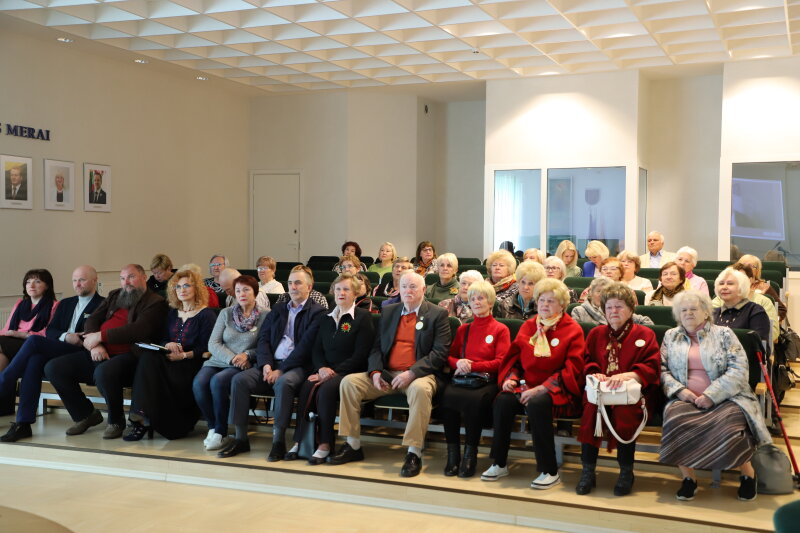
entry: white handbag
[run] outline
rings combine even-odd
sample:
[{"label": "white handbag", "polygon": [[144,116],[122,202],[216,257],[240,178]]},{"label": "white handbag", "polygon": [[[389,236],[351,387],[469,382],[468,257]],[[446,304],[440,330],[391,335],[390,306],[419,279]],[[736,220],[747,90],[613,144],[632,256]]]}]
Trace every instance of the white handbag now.
[{"label": "white handbag", "polygon": [[[597,412],[594,436],[602,437],[602,420],[604,420],[609,430],[618,442],[628,444],[634,441],[645,427],[648,417],[644,398],[641,393],[641,384],[633,379],[625,380],[618,389],[609,389],[607,382],[601,382],[592,375],[587,375],[585,388],[588,402],[597,405]],[[640,403],[643,411],[643,418],[641,423],[630,440],[624,440],[617,434],[609,420],[605,407],[607,405],[632,405]]]}]

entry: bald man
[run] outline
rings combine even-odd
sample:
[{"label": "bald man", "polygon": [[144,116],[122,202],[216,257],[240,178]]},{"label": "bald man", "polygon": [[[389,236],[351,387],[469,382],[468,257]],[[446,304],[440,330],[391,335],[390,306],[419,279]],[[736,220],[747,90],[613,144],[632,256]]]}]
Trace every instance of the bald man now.
[{"label": "bald man", "polygon": [[664,251],[664,235],[657,231],[651,231],[647,236],[647,243],[648,253],[641,255],[640,260],[642,267],[659,268],[665,264],[674,261],[676,254],[671,252]]},{"label": "bald man", "polygon": [[45,336],[30,336],[5,370],[0,373],[0,397],[10,394],[14,395],[17,380],[21,378],[19,393],[20,398],[16,419],[11,428],[0,440],[4,442],[11,442],[31,436],[31,425],[35,420],[45,363],[54,358],[83,349],[81,334],[84,329],[84,322],[104,299],[96,293],[97,273],[93,267],[85,265],[76,268],[72,275],[72,284],[76,295],[60,301],[52,319],[46,329]]}]

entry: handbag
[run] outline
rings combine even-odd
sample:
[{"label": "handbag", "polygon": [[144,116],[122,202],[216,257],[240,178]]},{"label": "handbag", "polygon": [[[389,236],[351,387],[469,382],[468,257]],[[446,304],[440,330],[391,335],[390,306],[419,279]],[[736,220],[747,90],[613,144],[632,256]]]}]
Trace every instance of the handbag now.
[{"label": "handbag", "polygon": [[792,475],[792,467],[789,459],[785,453],[773,444],[765,444],[756,449],[751,460],[756,473],[758,493],[767,494],[789,494],[794,492],[794,485]]},{"label": "handbag", "polygon": [[317,390],[321,383],[317,381],[310,392],[304,411],[301,415],[305,421],[299,443],[298,456],[307,459],[311,458],[317,448],[317,428],[316,399]]},{"label": "handbag", "polygon": [[[619,443],[629,444],[635,441],[645,426],[648,419],[647,411],[644,398],[641,393],[641,384],[633,379],[625,380],[619,388],[611,390],[606,382],[601,382],[593,375],[587,375],[585,389],[588,402],[597,406],[596,422],[594,436],[602,437],[602,420],[604,420],[610,432]],[[630,440],[624,440],[617,434],[607,415],[605,405],[632,405],[641,403],[643,414],[642,421]]]},{"label": "handbag", "polygon": [[800,336],[793,330],[789,327],[780,326],[780,333],[776,345],[776,355],[781,356],[782,362],[797,361],[800,356]]},{"label": "handbag", "polygon": [[[451,381],[452,385],[463,388],[472,389],[480,388],[490,383],[491,377],[490,373],[476,372],[470,372],[466,374],[454,375]],[[471,324],[466,326],[464,338],[461,349],[460,359],[465,358],[467,341]]]}]

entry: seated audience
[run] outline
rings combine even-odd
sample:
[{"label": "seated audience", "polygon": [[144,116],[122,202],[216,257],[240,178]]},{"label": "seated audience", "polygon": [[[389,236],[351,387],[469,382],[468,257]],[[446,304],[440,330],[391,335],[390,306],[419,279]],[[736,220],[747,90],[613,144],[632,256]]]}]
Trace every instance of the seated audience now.
[{"label": "seated audience", "polygon": [[[603,277],[593,279],[589,286],[586,300],[572,310],[571,317],[577,322],[601,325],[607,325],[606,316],[602,306],[602,295],[604,291],[614,283],[609,278]],[[637,314],[633,314],[632,319],[635,324],[652,325],[654,324],[650,317]],[[635,295],[631,289],[631,293],[636,300]]]},{"label": "seated audience", "polygon": [[8,366],[0,374],[0,399],[8,399],[8,405],[12,411],[17,387],[17,380],[21,379],[19,386],[19,404],[15,421],[7,433],[0,438],[4,442],[12,442],[32,436],[31,426],[35,421],[45,364],[52,358],[82,349],[82,340],[79,334],[83,331],[84,321],[104,299],[96,293],[97,275],[95,269],[90,266],[82,266],[75,269],[72,275],[72,283],[76,296],[66,298],[60,301],[45,331],[46,336],[34,335],[29,336]]},{"label": "seated audience", "polygon": [[425,298],[441,300],[453,297],[458,294],[458,280],[456,275],[458,271],[458,262],[454,253],[444,253],[438,257],[436,261],[439,280],[435,283],[427,286],[425,293]]},{"label": "seated audience", "polygon": [[562,240],[559,244],[554,255],[562,260],[566,266],[566,277],[581,277],[582,273],[581,268],[577,265],[578,256],[576,245],[569,240]]},{"label": "seated audience", "polygon": [[772,443],[772,438],[765,426],[758,402],[748,383],[748,359],[735,334],[728,328],[713,324],[711,302],[705,294],[693,290],[676,295],[672,313],[680,326],[667,331],[661,346],[661,380],[663,391],[669,402],[665,409],[660,451],[660,462],[679,466],[683,481],[676,495],[679,500],[688,501],[693,500],[698,486],[694,472],[696,468],[727,470],[738,468],[741,472],[738,496],[739,500],[753,500],[756,496],[755,472],[750,461],[756,446]]},{"label": "seated audience", "polygon": [[326,309],[314,301],[310,295],[314,281],[312,271],[307,267],[299,265],[290,272],[288,283],[290,300],[285,303],[278,303],[260,328],[254,368],[247,369],[233,378],[231,388],[230,419],[235,427],[235,438],[217,456],[225,458],[249,451],[248,424],[251,395],[274,395],[273,443],[267,459],[271,462],[283,460],[287,452],[285,442],[285,432],[290,422],[295,399],[311,368],[311,352],[319,326],[319,318],[324,315]]},{"label": "seated audience", "polygon": [[369,357],[367,373],[348,374],[340,385],[340,415],[339,434],[347,439],[337,453],[329,459],[329,463],[336,465],[364,459],[360,438],[360,416],[362,403],[390,394],[405,394],[409,405],[408,419],[402,445],[409,448],[400,474],[404,477],[413,477],[420,473],[422,465],[422,452],[432,407],[432,399],[440,385],[437,378],[441,379],[450,343],[450,328],[445,310],[424,300],[424,278],[415,272],[406,272],[400,280],[401,302],[384,308],[377,337]]},{"label": "seated audience", "polygon": [[377,296],[386,297],[390,299],[395,298],[392,303],[399,301],[399,281],[403,274],[408,270],[413,270],[413,265],[407,257],[399,257],[395,259],[390,276],[383,276],[380,284],[374,289],[373,296]]},{"label": "seated audience", "polygon": [[204,281],[205,285],[211,288],[215,293],[219,294],[224,292],[219,282],[219,276],[224,269],[229,266],[229,261],[224,255],[218,254],[214,254],[209,261],[209,273],[211,274],[211,278],[205,278]]},{"label": "seated audience", "polygon": [[522,257],[522,261],[532,260],[541,264],[543,263],[545,256],[543,252],[536,248],[530,248],[525,250]]},{"label": "seated audience", "polygon": [[415,257],[412,260],[414,271],[424,277],[428,274],[432,273],[436,273],[436,252],[433,243],[429,241],[423,241],[418,244]]},{"label": "seated audience", "polygon": [[367,266],[361,261],[362,251],[361,246],[356,242],[352,241],[348,241],[342,244],[341,251],[341,256],[353,256],[357,261],[357,263],[354,263],[358,269],[358,271],[367,271]]},{"label": "seated audience", "polygon": [[360,272],[355,276],[360,282],[355,301],[356,307],[364,309],[372,313],[379,313],[381,310],[375,307],[371,298],[370,297],[372,289],[369,279],[364,272]]},{"label": "seated audience", "polygon": [[696,250],[687,246],[679,248],[675,255],[675,263],[684,270],[686,278],[686,289],[694,290],[703,292],[709,296],[709,290],[706,280],[692,272],[696,266],[698,259],[698,255]]},{"label": "seated audience", "polygon": [[[325,309],[328,309],[328,303],[326,298],[321,292],[317,291],[312,288],[308,297],[313,301]],[[296,265],[290,272],[290,278],[292,273],[299,272],[305,273],[311,277],[313,287],[313,275],[310,269],[303,265]],[[291,290],[278,296],[276,303],[288,303],[291,299]]]},{"label": "seated audience", "polygon": [[167,283],[173,274],[173,264],[171,259],[165,254],[157,254],[151,259],[150,268],[152,274],[147,281],[147,287],[154,292],[163,298],[166,298]]},{"label": "seated audience", "polygon": [[762,261],[757,257],[749,254],[745,254],[738,259],[736,263],[748,266],[752,269],[755,282],[751,286],[752,289],[762,294],[770,296],[778,305],[778,314],[781,321],[786,318],[787,308],[785,304],[780,298],[778,294],[768,281],[761,279],[762,267]]},{"label": "seated audience", "polygon": [[[636,304],[634,293],[626,284],[612,281],[602,293],[601,304],[607,323],[592,329],[587,336],[584,372],[585,376],[593,375],[598,381],[607,383],[610,389],[617,389],[627,380],[634,380],[640,384],[648,413],[652,417],[659,389],[660,353],[655,333],[651,329],[633,322],[633,314]],[[614,488],[614,494],[618,496],[626,495],[631,492],[634,481],[633,471],[636,442],[625,443],[617,441],[607,427],[598,434],[596,426],[597,422],[598,406],[588,402],[584,392],[583,409],[578,439],[581,443],[582,474],[576,488],[576,494],[589,494],[596,483],[596,465],[603,438],[607,440],[609,449],[617,448],[617,459],[620,469],[619,477]],[[606,410],[609,420],[617,434],[624,440],[631,440],[642,421],[644,414],[640,404],[607,406]]]},{"label": "seated audience", "polygon": [[[567,276],[567,268],[563,260],[556,256],[550,256],[544,260],[543,264],[545,271],[546,277],[556,279],[563,282]],[[578,294],[572,289],[568,288],[570,296],[570,303],[576,303],[578,300]]]},{"label": "seated audience", "polygon": [[257,298],[257,305],[263,309],[269,309],[269,294],[283,294],[285,291],[283,285],[275,279],[276,267],[276,262],[272,257],[266,256],[262,256],[257,259],[256,267],[259,283],[259,290]]},{"label": "seated audience", "polygon": [[489,255],[486,261],[486,264],[489,274],[486,280],[492,283],[495,289],[497,302],[501,302],[507,298],[514,298],[518,290],[517,281],[514,275],[517,267],[517,262],[513,255],[506,250],[498,250]]},{"label": "seated audience", "polygon": [[749,329],[758,333],[762,341],[766,341],[769,349],[772,337],[769,318],[763,306],[749,300],[748,296],[750,292],[750,282],[745,273],[729,267],[720,273],[715,282],[715,292],[721,301],[721,306],[714,309],[712,316],[714,324],[731,328]]},{"label": "seated audience", "polygon": [[659,231],[651,231],[647,236],[647,243],[648,253],[644,254],[640,256],[640,263],[647,268],[660,268],[666,264],[675,260],[675,255],[674,253],[663,250],[664,242],[664,237]]},{"label": "seated audience", "polygon": [[655,291],[646,294],[644,304],[645,305],[671,306],[674,296],[685,290],[685,284],[686,280],[684,270],[674,262],[667,262],[660,268],[659,285]]},{"label": "seated audience", "polygon": [[545,269],[537,262],[528,261],[520,264],[517,268],[515,272],[518,290],[516,295],[497,302],[497,316],[500,318],[509,318],[525,320],[535,315],[537,311],[534,295],[534,287],[541,279],[545,278]]},{"label": "seated audience", "polygon": [[[341,274],[333,283],[336,306],[331,313],[320,315],[318,330],[311,353],[310,372],[300,388],[297,423],[294,438],[295,446],[285,455],[285,460],[295,459],[307,424],[317,424],[318,436],[317,450],[308,459],[309,465],[319,465],[326,461],[335,440],[334,426],[339,398],[339,389],[342,379],[348,374],[364,372],[367,368],[367,359],[374,340],[374,330],[371,315],[367,310],[358,307],[355,302],[356,295],[361,288],[359,278],[350,274]],[[313,410],[317,415],[316,422],[308,419],[305,407],[311,405],[317,406]]]},{"label": "seated audience", "polygon": [[617,257],[622,267],[622,276],[621,281],[633,290],[639,290],[646,293],[654,290],[652,283],[649,279],[638,276],[641,266],[641,262],[640,257],[629,251],[623,250]]},{"label": "seated audience", "polygon": [[370,265],[367,270],[371,272],[376,272],[383,278],[386,274],[391,272],[394,262],[398,256],[394,245],[390,242],[384,242],[381,246],[374,264]]},{"label": "seated audience", "polygon": [[194,377],[192,387],[194,397],[208,427],[208,433],[204,443],[206,450],[218,450],[227,444],[228,418],[230,402],[231,382],[235,376],[252,367],[255,360],[259,330],[267,315],[259,310],[256,304],[256,296],[258,292],[258,282],[250,276],[241,276],[233,282],[237,301],[230,307],[224,308],[218,316],[207,345],[211,355]]},{"label": "seated audience", "polygon": [[160,345],[165,347],[167,352],[137,348],[138,360],[133,382],[132,402],[129,414],[130,424],[123,434],[123,439],[127,441],[138,441],[155,431],[170,440],[184,437],[193,430],[200,414],[193,395],[192,387],[195,376],[203,363],[203,355],[208,349],[208,342],[217,317],[207,306],[207,292],[200,276],[189,270],[180,270],[168,282],[167,302],[170,308],[167,315],[165,333],[160,340]]},{"label": "seated audience", "polygon": [[459,291],[457,295],[452,298],[439,302],[439,306],[443,307],[447,312],[449,316],[456,317],[463,323],[470,322],[474,316],[468,302],[467,296],[469,287],[475,282],[484,280],[481,273],[476,270],[469,270],[459,274]]},{"label": "seated audience", "polygon": [[349,254],[341,257],[332,270],[339,273],[347,273],[354,275],[362,271],[366,271],[365,267],[355,255]]},{"label": "seated audience", "polygon": [[597,240],[592,240],[587,245],[584,254],[587,259],[583,266],[583,277],[599,277],[601,274],[600,269],[603,263],[611,254],[605,244]]},{"label": "seated audience", "polygon": [[[602,261],[600,268],[600,276],[605,277],[614,282],[622,281],[622,270],[623,268],[620,261],[615,257],[609,257]],[[588,293],[588,287],[583,290],[577,301],[582,302],[586,300]]]},{"label": "seated audience", "polygon": [[[488,282],[481,280],[472,284],[468,292],[468,300],[474,316],[472,323],[461,325],[450,348],[448,362],[454,376],[476,372],[488,374],[488,382],[477,388],[465,388],[450,384],[445,388],[439,408],[443,421],[447,447],[447,461],[444,471],[444,475],[468,478],[474,475],[477,462],[477,452],[483,426],[491,417],[492,403],[498,392],[497,375],[501,361],[510,346],[510,333],[507,326],[496,321],[492,316],[495,294],[493,286]],[[465,430],[465,443],[463,457],[460,452],[460,429],[463,422]]]},{"label": "seated audience", "polygon": [[76,347],[75,351],[55,358],[46,363],[45,374],[56,390],[75,424],[66,430],[66,435],[78,435],[103,422],[103,416],[86,396],[80,387],[81,383],[95,384],[105,399],[108,411],[108,424],[103,434],[103,439],[115,439],[121,436],[125,427],[125,418],[123,404],[123,388],[132,384],[137,363],[137,356],[132,346],[135,342],[158,342],[166,318],[167,306],[165,300],[147,288],[145,270],[139,265],[132,264],[124,267],[120,273],[121,288],[112,291],[84,323],[83,349]]},{"label": "seated audience", "polygon": [[498,376],[501,392],[494,401],[494,433],[491,456],[495,463],[480,476],[483,481],[495,481],[509,474],[507,462],[512,427],[517,414],[526,413],[531,429],[538,475],[530,484],[533,489],[549,489],[560,483],[560,479],[555,450],[553,419],[557,417],[575,417],[580,411],[580,403],[584,387],[583,376],[585,345],[582,328],[564,312],[569,302],[569,296],[564,283],[553,279],[543,279],[536,285],[534,293],[537,303],[538,314],[523,324],[502,363]]},{"label": "seated audience", "polygon": [[[763,294],[757,291],[753,288],[755,280],[752,269],[748,266],[739,263],[735,263],[732,268],[743,273],[747,277],[750,282],[750,289],[747,298],[751,301],[763,307],[769,319],[771,328],[771,343],[777,342],[780,332],[780,321],[777,309],[772,300]],[[723,302],[719,296],[715,296],[711,303],[714,308],[723,307]]]}]

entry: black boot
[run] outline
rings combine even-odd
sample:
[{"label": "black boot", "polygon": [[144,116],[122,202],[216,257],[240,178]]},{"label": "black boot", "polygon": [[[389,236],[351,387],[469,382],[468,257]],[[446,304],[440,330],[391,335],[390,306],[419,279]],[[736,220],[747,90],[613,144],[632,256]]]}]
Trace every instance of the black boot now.
[{"label": "black boot", "polygon": [[633,465],[620,465],[620,473],[616,484],[614,488],[614,496],[622,496],[630,494],[634,482]]},{"label": "black boot", "polygon": [[596,485],[596,473],[595,475],[596,464],[583,463],[581,475],[578,483],[575,489],[576,493],[580,495],[584,495],[589,494]]},{"label": "black boot", "polygon": [[463,478],[469,478],[474,476],[476,468],[477,458],[477,447],[474,445],[465,445],[463,457],[458,473],[458,477]]},{"label": "black boot", "polygon": [[447,462],[444,471],[444,476],[454,476],[458,474],[460,461],[460,443],[447,443]]}]

